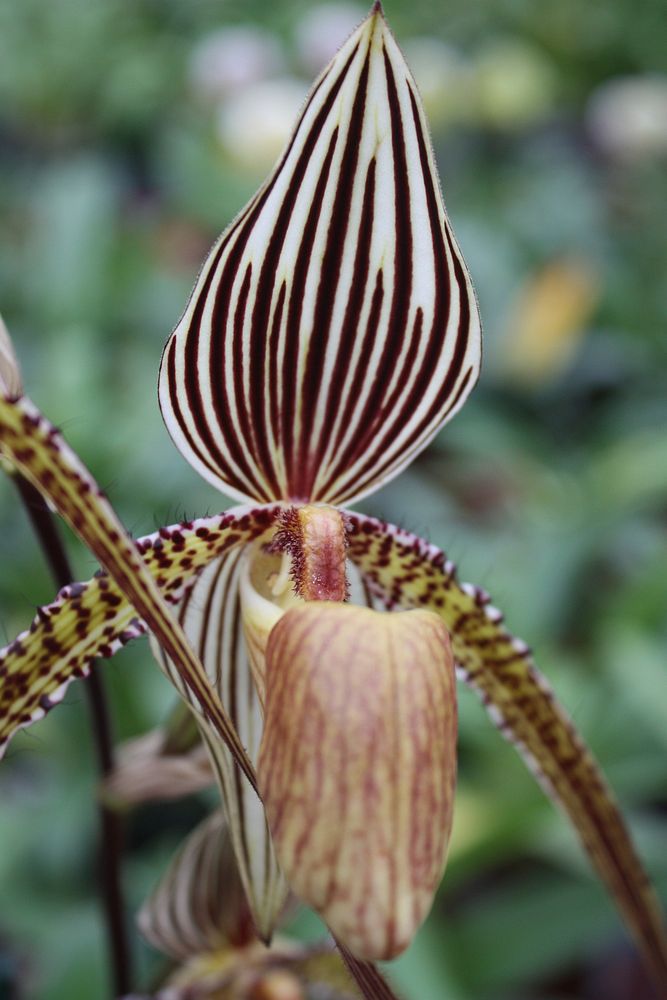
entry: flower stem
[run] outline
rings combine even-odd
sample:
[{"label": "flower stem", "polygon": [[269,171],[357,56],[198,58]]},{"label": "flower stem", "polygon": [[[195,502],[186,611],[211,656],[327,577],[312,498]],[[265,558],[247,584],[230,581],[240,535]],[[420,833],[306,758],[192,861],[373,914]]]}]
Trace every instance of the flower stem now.
[{"label": "flower stem", "polygon": [[[100,832],[99,867],[109,949],[112,967],[114,996],[120,996],[130,992],[130,954],[124,915],[124,904],[121,880],[121,860],[123,833],[121,816],[98,801]],[[57,586],[61,587],[72,582],[73,576],[67,555],[54,518],[41,495],[25,478],[17,474],[14,478],[22,501]],[[84,686],[88,704],[100,775],[104,777],[112,770],[114,758],[110,716],[102,677],[93,666]]]}]

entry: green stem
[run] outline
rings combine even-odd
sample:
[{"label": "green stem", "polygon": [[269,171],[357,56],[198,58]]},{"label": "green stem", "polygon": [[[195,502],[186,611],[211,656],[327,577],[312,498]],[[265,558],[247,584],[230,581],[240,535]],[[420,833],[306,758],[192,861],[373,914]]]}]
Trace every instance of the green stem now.
[{"label": "green stem", "polygon": [[[130,953],[124,915],[125,911],[121,880],[121,860],[123,833],[121,816],[98,801],[100,829],[100,875],[109,949],[113,975],[114,997],[122,996],[130,991]],[[56,584],[59,588],[73,581],[73,574],[53,516],[39,492],[19,474],[14,477],[22,501],[41,546]],[[84,686],[87,698],[100,775],[104,778],[113,768],[113,744],[109,711],[102,677],[93,666]]]}]

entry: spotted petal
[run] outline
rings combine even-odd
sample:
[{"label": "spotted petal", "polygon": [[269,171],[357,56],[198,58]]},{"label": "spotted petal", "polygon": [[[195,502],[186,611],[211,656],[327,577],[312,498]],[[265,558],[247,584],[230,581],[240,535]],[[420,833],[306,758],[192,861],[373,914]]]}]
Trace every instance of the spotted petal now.
[{"label": "spotted petal", "polygon": [[[129,641],[145,633],[147,627],[116,581],[104,572],[84,583],[74,583],[63,588],[53,602],[39,609],[30,627],[0,652],[0,757],[12,735],[19,729],[39,720],[61,699],[72,679],[88,674],[93,659],[110,657]],[[272,523],[276,508],[237,507],[221,515],[166,527],[134,542],[144,564],[167,601],[177,603],[197,573],[217,556],[262,534]]]},{"label": "spotted petal", "polygon": [[178,623],[171,613],[136,545],[126,532],[110,504],[91,475],[62,437],[27,397],[12,398],[0,393],[0,452],[55,508],[98,558],[102,565],[173,660],[194,698],[199,711],[231,749],[251,784],[256,784],[254,770],[232,724]]},{"label": "spotted petal", "polygon": [[525,643],[513,638],[502,625],[502,616],[481,589],[457,582],[455,567],[440,550],[413,535],[363,515],[350,512],[349,558],[363,571],[368,588],[383,599],[388,609],[419,607],[429,609],[440,615],[450,631],[453,651],[461,677],[476,691],[503,734],[515,744],[548,793],[568,816],[592,862],[615,901],[629,929],[634,936],[658,984],[667,983],[667,938],[662,913],[615,801],[593,757],[543,677],[537,672]]},{"label": "spotted petal", "polygon": [[461,406],[477,379],[480,359],[480,324],[472,285],[445,214],[423,110],[409,71],[377,4],[315,83],[291,140],[272,176],[217,242],[203,268],[187,308],[163,354],[159,391],[161,408],[170,433],[184,456],[207,480],[234,497],[258,500],[310,500],[340,504],[371,492],[400,471]]}]

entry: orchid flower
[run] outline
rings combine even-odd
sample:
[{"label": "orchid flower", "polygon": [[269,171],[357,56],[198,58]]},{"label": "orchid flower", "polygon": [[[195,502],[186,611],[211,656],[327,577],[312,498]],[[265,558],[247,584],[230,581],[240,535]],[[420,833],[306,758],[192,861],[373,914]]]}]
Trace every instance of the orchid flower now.
[{"label": "orchid flower", "polygon": [[92,478],[58,433],[25,396],[7,361],[0,370],[0,448],[6,460],[39,489],[97,555],[104,570],[90,581],[68,586],[3,653],[0,671],[0,741],[43,716],[96,657],[108,657],[130,639],[151,631],[158,661],[194,713],[217,775],[240,875],[257,933],[268,941],[289,889],[320,913],[346,953],[362,963],[395,956],[407,946],[427,914],[443,871],[453,812],[456,764],[456,675],[476,691],[503,734],[514,742],[545,789],[569,818],[659,984],[667,982],[667,940],[660,910],[612,795],[587,747],[532,661],[527,645],[511,636],[483,589],[458,582],[455,567],[437,547],[396,527],[347,508],[398,474],[462,406],[478,377],[481,356],[479,315],[473,287],[444,209],[424,113],[412,78],[378,3],[316,81],[283,156],[271,176],[212,248],[181,320],[165,347],[159,378],[159,402],[169,431],[180,452],[207,481],[242,503],[221,515],[172,526],[132,542]]},{"label": "orchid flower", "polygon": [[[213,997],[255,1000],[303,1000],[312,994],[335,1000],[347,1000],[358,995],[340,955],[326,942],[308,945],[294,940],[282,933],[276,934],[269,949],[257,940],[245,891],[239,875],[227,823],[218,809],[195,828],[180,847],[138,914],[137,923],[144,937],[159,951],[170,957],[176,964],[155,1000],[202,1000]],[[289,905],[282,916],[290,916]]]}]

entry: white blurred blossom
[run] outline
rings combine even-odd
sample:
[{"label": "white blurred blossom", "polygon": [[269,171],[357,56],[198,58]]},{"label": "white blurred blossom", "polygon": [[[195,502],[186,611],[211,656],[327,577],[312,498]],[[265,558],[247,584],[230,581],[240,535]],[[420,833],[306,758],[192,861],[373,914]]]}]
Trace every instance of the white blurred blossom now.
[{"label": "white blurred blossom", "polygon": [[299,21],[295,33],[295,39],[299,57],[309,76],[318,74],[335,54],[342,44],[364,18],[367,13],[367,6],[360,6],[343,2],[323,4],[306,11]]},{"label": "white blurred blossom", "polygon": [[262,175],[271,168],[288,140],[306,95],[307,85],[295,78],[284,77],[272,80],[258,82],[248,86],[220,107],[217,122],[217,133],[227,152],[240,165]]},{"label": "white blurred blossom", "polygon": [[436,128],[451,122],[465,120],[469,115],[474,80],[470,64],[452,47],[437,38],[429,37],[414,37],[403,44],[402,49],[415,79],[432,127]]},{"label": "white blurred blossom", "polygon": [[269,77],[282,71],[284,66],[283,53],[279,41],[271,34],[256,27],[248,25],[230,27],[208,34],[196,45],[191,54],[189,71],[192,88],[197,95],[208,100],[215,100],[230,95],[251,84]]},{"label": "white blurred blossom", "polygon": [[633,159],[667,153],[667,75],[649,74],[613,79],[603,84],[594,91],[588,103],[586,114],[586,120],[589,131],[597,145],[611,156],[623,159]]}]

